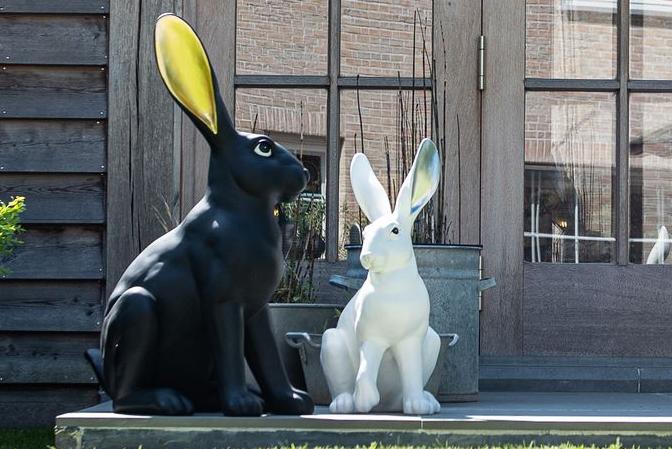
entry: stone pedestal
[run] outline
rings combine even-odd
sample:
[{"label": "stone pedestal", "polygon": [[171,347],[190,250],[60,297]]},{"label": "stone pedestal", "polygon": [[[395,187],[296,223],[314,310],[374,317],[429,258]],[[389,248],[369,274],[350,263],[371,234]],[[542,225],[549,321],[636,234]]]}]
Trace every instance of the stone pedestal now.
[{"label": "stone pedestal", "polygon": [[314,416],[269,416],[254,418],[234,418],[211,414],[182,417],[120,415],[112,413],[110,402],[82,411],[58,416],[56,420],[56,445],[58,449],[112,449],[141,447],[145,449],[207,449],[233,447],[244,449],[295,445],[352,447],[377,442],[390,445],[459,446],[493,446],[530,443],[555,445],[567,442],[578,444],[604,446],[614,443],[618,437],[623,446],[672,447],[672,394],[534,393],[496,393],[482,392],[480,402],[445,404],[440,414],[429,417],[394,415],[330,415],[325,407],[318,407]]}]

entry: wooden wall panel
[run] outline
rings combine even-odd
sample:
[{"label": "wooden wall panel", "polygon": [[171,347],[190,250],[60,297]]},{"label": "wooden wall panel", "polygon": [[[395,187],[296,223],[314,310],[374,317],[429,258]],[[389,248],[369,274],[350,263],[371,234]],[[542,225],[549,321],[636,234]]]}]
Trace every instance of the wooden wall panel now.
[{"label": "wooden wall panel", "polygon": [[40,13],[63,14],[105,14],[109,12],[109,0],[8,0],[2,0],[2,13]]},{"label": "wooden wall panel", "polygon": [[0,27],[3,36],[0,42],[0,60],[4,64],[47,64],[70,65],[105,65],[107,61],[107,16],[95,15],[38,15],[0,14]]},{"label": "wooden wall panel", "polygon": [[95,332],[100,330],[102,318],[102,283],[98,281],[5,281],[0,284],[0,330],[7,331],[43,332],[48,331]]},{"label": "wooden wall panel", "polygon": [[106,123],[101,120],[3,120],[0,130],[0,172],[58,172],[101,173],[106,171]]},{"label": "wooden wall panel", "polygon": [[99,174],[4,174],[0,186],[0,201],[9,201],[13,196],[22,195],[26,197],[26,209],[22,216],[22,222],[26,224],[65,223],[104,223],[104,201],[105,193],[104,178]]},{"label": "wooden wall panel", "polygon": [[[234,87],[235,61],[235,46],[236,0],[222,0],[215,2],[204,0],[195,0],[184,3],[183,12],[184,18],[194,26],[206,48],[214,70],[218,78],[219,88],[226,106],[233,119],[235,101]],[[205,140],[189,119],[185,117],[182,123],[182,132],[181,156],[182,162],[181,183],[181,216],[185,215],[201,198],[205,192],[207,181],[210,149]]]},{"label": "wooden wall panel", "polygon": [[436,62],[437,80],[434,91],[437,96],[439,129],[446,129],[439,134],[444,141],[445,151],[444,202],[451,227],[449,234],[452,243],[480,244],[481,149],[480,145],[481,95],[477,85],[478,57],[478,40],[481,33],[481,5],[470,0],[449,1],[434,1],[433,50]]},{"label": "wooden wall panel", "polygon": [[163,84],[156,68],[153,45],[154,20],[162,13],[176,10],[182,1],[142,0],[135,2],[112,2],[110,14],[110,56],[108,146],[108,184],[114,187],[114,195],[108,195],[107,210],[107,259],[108,294],[132,259],[145,247],[164,232],[161,221],[175,219],[164,212],[163,203],[169,204],[169,210],[179,200],[179,157],[176,162],[175,153],[179,154],[179,134],[175,136],[178,110]]},{"label": "wooden wall panel", "polygon": [[669,320],[672,315],[672,280],[667,266],[631,265],[625,266],[594,264],[533,264],[525,263],[524,268],[525,293],[524,298],[524,355],[551,355],[632,357],[672,357],[672,327]]},{"label": "wooden wall panel", "polygon": [[49,426],[53,426],[55,422],[55,416],[90,406],[98,402],[98,389],[91,385],[83,386],[29,386],[25,385],[13,386],[4,386],[0,387],[0,414],[2,427]]},{"label": "wooden wall panel", "polygon": [[53,425],[55,415],[93,405],[98,399],[93,373],[83,357],[85,348],[98,346],[98,333],[102,319],[102,294],[105,284],[103,236],[105,232],[107,79],[108,24],[109,0],[1,0],[0,5],[0,62],[0,200],[8,200],[13,194],[26,196],[26,211],[21,218],[27,231],[19,237],[24,241],[6,265],[11,272],[0,280],[0,426]]},{"label": "wooden wall panel", "polygon": [[0,336],[0,375],[3,384],[89,384],[96,383],[95,375],[90,365],[83,356],[85,349],[99,347],[99,339],[97,334],[3,333]]},{"label": "wooden wall panel", "polygon": [[18,66],[6,65],[0,77],[0,90],[3,94],[0,98],[0,117],[5,118],[52,118],[69,119],[85,118],[93,119],[107,117],[106,96],[106,72],[103,67],[72,67]]},{"label": "wooden wall panel", "polygon": [[102,252],[102,240],[103,228],[96,226],[30,226],[20,237],[24,243],[15,251],[15,257],[6,266],[12,271],[5,277],[9,279],[104,279]]},{"label": "wooden wall panel", "polygon": [[522,352],[523,220],[524,159],[524,63],[525,41],[525,0],[502,1],[498,0],[483,0],[483,32],[486,37],[486,85],[482,102],[481,240],[484,247],[483,254],[484,275],[497,278],[497,287],[484,292],[481,319],[481,353],[488,355],[516,355]]}]

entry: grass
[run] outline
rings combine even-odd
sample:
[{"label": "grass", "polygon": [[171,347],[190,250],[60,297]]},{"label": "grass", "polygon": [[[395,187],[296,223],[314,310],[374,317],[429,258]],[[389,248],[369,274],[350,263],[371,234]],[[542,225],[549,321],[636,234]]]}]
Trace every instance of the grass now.
[{"label": "grass", "polygon": [[54,444],[53,427],[40,427],[38,428],[12,429],[0,429],[0,449],[41,449],[52,448]]},{"label": "grass", "polygon": [[[30,428],[28,429],[0,429],[0,449],[54,449],[53,428]],[[552,446],[531,444],[523,445],[484,446],[477,448],[468,448],[471,449],[646,449],[637,447],[629,448],[624,447],[618,441],[613,444],[606,446],[580,445],[566,444]],[[380,445],[373,442],[370,446],[342,447],[296,446],[295,445],[270,448],[257,448],[260,449],[468,449],[467,447],[449,446],[441,445],[431,446],[410,446]]]}]

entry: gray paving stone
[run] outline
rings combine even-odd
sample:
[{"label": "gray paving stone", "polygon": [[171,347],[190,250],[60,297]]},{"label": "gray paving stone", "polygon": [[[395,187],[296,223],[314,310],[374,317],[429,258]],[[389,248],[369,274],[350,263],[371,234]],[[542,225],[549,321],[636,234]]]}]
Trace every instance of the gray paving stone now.
[{"label": "gray paving stone", "polygon": [[323,445],[351,445],[372,443],[431,445],[442,444],[481,445],[530,443],[553,444],[567,442],[602,445],[612,443],[618,438],[625,445],[672,446],[672,394],[541,393],[484,392],[479,403],[446,404],[439,415],[424,417],[397,415],[330,415],[325,407],[318,408],[315,415],[299,417],[271,416],[256,418],[231,418],[213,414],[184,417],[132,416],[111,414],[109,402],[84,411],[57,416],[57,448],[62,449],[105,449],[134,448],[140,445],[145,449],[206,449],[230,447],[249,448],[296,444]]}]

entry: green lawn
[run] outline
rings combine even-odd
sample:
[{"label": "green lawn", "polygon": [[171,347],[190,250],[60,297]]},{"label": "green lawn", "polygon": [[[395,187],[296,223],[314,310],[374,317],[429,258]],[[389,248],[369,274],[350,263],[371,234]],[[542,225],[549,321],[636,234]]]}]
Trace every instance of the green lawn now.
[{"label": "green lawn", "polygon": [[[0,429],[0,449],[53,449],[53,428],[36,428],[34,429]],[[414,446],[392,446],[378,445],[374,443],[369,446],[359,446],[355,448],[318,447],[296,446],[291,446],[284,448],[258,448],[261,449],[469,449],[465,447],[442,446],[440,445],[434,447]],[[473,449],[629,449],[617,443],[603,448],[594,446],[572,445],[568,444],[556,446],[520,445],[502,446],[482,447]]]},{"label": "green lawn", "polygon": [[18,429],[0,429],[0,449],[44,449],[48,447],[52,447],[54,443],[53,428],[49,427],[39,427],[41,428]]}]

